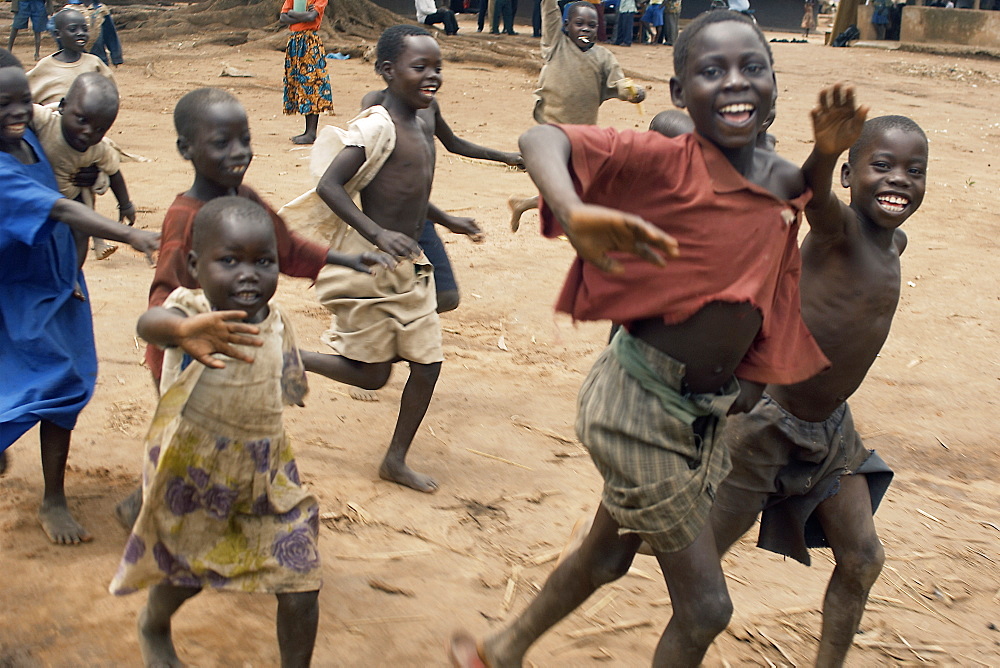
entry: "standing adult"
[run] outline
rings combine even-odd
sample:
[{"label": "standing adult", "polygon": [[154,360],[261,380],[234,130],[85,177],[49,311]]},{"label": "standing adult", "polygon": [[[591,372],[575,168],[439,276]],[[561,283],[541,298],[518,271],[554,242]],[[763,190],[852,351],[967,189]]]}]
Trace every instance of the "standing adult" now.
[{"label": "standing adult", "polygon": [[637,7],[636,0],[621,0],[619,7],[614,44],[624,46],[631,46],[633,38],[635,13],[637,12]]},{"label": "standing adult", "polygon": [[663,42],[667,45],[673,46],[679,34],[679,17],[681,10],[682,0],[665,0],[664,8]]}]

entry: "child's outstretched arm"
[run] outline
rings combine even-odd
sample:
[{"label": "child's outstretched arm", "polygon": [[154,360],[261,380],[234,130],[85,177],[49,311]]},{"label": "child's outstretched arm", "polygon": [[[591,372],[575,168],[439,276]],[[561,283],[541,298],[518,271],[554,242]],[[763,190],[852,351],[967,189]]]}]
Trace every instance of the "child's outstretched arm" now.
[{"label": "child's outstretched arm", "polygon": [[806,184],[813,190],[813,196],[806,208],[807,218],[813,232],[824,235],[839,236],[844,233],[846,222],[851,219],[846,205],[839,200],[832,190],[833,177],[840,155],[857,141],[869,110],[867,106],[856,106],[853,87],[838,83],[821,91],[818,104],[811,112],[815,141],[813,150],[803,165],[802,169]]},{"label": "child's outstretched arm", "polygon": [[365,150],[360,146],[346,146],[333,160],[317,185],[316,192],[337,216],[360,233],[366,239],[381,250],[395,257],[406,258],[417,258],[420,254],[420,247],[416,241],[404,234],[383,228],[370,218],[357,206],[344,187],[365,162]]},{"label": "child's outstretched arm", "polygon": [[519,144],[528,171],[548,207],[559,222],[581,258],[608,272],[617,273],[623,271],[621,263],[606,255],[612,251],[628,252],[662,267],[666,262],[663,256],[675,257],[679,255],[677,243],[675,239],[637,216],[614,209],[584,203],[574,189],[569,168],[571,145],[567,136],[555,126],[545,125],[530,129],[520,137]]},{"label": "child's outstretched arm", "polygon": [[136,212],[134,204],[130,200],[126,184],[123,176],[120,170],[113,174],[109,175],[110,188],[114,194],[118,202],[119,216],[119,223],[127,218],[129,227],[135,224],[136,216]]},{"label": "child's outstretched arm", "polygon": [[241,361],[252,363],[253,357],[233,347],[233,344],[261,346],[262,340],[251,336],[259,333],[259,327],[240,321],[247,316],[244,311],[215,311],[189,316],[179,310],[154,306],[141,316],[137,325],[137,333],[145,340],[162,348],[179,347],[194,359],[210,368],[225,368],[225,362],[211,356],[217,352]]},{"label": "child's outstretched arm", "polygon": [[127,243],[140,252],[144,253],[151,264],[153,263],[153,252],[159,248],[160,234],[142,230],[120,224],[107,219],[81,203],[67,198],[60,198],[53,205],[49,216],[67,224],[75,230],[87,235]]},{"label": "child's outstretched arm", "polygon": [[519,152],[507,152],[478,145],[457,136],[447,123],[441,114],[435,101],[435,135],[449,152],[471,158],[501,162],[508,165],[522,167],[524,166],[523,160]]},{"label": "child's outstretched arm", "polygon": [[453,216],[438,207],[431,202],[428,202],[428,206],[427,219],[434,224],[439,224],[445,227],[455,234],[461,234],[469,236],[472,241],[476,243],[480,243],[485,239],[485,235],[476,223],[474,218],[466,217]]},{"label": "child's outstretched arm", "polygon": [[345,266],[363,273],[373,273],[376,267],[382,266],[392,269],[397,265],[396,260],[388,254],[380,251],[369,251],[358,254],[346,254],[330,249],[326,256],[326,264]]}]

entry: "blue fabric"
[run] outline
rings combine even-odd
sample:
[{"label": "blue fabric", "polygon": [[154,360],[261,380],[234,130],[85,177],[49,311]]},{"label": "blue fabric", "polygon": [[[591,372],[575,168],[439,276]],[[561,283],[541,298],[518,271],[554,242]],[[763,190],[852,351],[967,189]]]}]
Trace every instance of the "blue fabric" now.
[{"label": "blue fabric", "polygon": [[458,289],[449,258],[445,250],[444,245],[436,231],[435,224],[428,220],[426,220],[418,242],[428,260],[433,266],[436,292],[449,291]]},{"label": "blue fabric", "polygon": [[71,296],[76,283],[86,295],[85,278],[77,266],[76,245],[69,225],[48,218],[52,207],[61,197],[51,168],[35,135],[29,129],[24,136],[39,160],[34,164],[24,165],[7,153],[0,151],[0,451],[4,450],[37,422],[45,420],[65,429],[73,429],[78,415],[91,398],[96,380],[97,362],[89,304]]},{"label": "blue fabric", "polygon": [[[98,56],[106,65],[110,64],[118,65],[124,64],[121,43],[116,28],[111,15],[107,15],[102,24],[101,29],[89,53]],[[110,53],[110,63],[108,57]]]},{"label": "blue fabric", "polygon": [[19,30],[26,28],[30,20],[33,32],[40,33],[46,31],[49,17],[46,12],[44,0],[20,0],[17,13],[15,14],[12,29]]}]

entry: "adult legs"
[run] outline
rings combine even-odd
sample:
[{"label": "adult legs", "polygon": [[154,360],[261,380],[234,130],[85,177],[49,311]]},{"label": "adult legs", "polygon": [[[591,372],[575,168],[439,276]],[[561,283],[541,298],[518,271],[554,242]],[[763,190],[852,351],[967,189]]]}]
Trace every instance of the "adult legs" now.
[{"label": "adult legs", "polygon": [[291,141],[296,144],[302,145],[313,144],[316,140],[319,114],[305,114],[305,129],[302,134],[292,137]]},{"label": "adult legs", "polygon": [[70,515],[64,490],[65,469],[68,456],[72,431],[43,420],[40,424],[40,437],[41,459],[44,482],[43,500],[39,510],[38,517],[44,531],[52,542],[58,544],[76,544],[90,541],[93,537]]},{"label": "adult legs", "polygon": [[405,459],[414,437],[428,409],[440,371],[441,363],[421,364],[409,362],[410,372],[401,397],[400,408],[395,429],[388,449],[379,469],[380,477],[423,492],[432,493],[437,490],[437,484],[431,477],[414,471],[406,465]]},{"label": "adult legs", "polygon": [[34,60],[37,61],[40,59],[40,49],[42,34],[42,32],[36,31],[33,33],[34,39]]},{"label": "adult legs", "polygon": [[310,664],[317,632],[319,612],[318,601],[318,591],[277,594],[277,632],[282,668],[307,668]]},{"label": "adult legs", "polygon": [[146,606],[140,614],[137,622],[139,643],[144,665],[160,668],[178,668],[183,665],[177,655],[172,642],[171,629],[171,618],[184,602],[201,591],[199,588],[178,587],[160,583],[150,589]]},{"label": "adult legs", "polygon": [[[505,627],[482,641],[482,654],[487,663],[495,668],[520,665],[527,650],[542,634],[574,610],[601,586],[617,579],[627,573],[641,539],[635,534],[618,535],[619,526],[602,505],[598,509],[592,528],[579,547],[568,555],[549,576],[538,595],[518,617]],[[461,666],[476,656],[476,648],[469,637],[461,636],[452,639],[453,662]]]},{"label": "adult legs", "polygon": [[826,591],[823,607],[823,626],[816,666],[823,668],[831,666],[842,666],[863,615],[869,592],[881,572],[885,556],[873,522],[871,498],[865,475],[841,476],[839,493],[821,503],[816,512],[834,554],[836,565]]},{"label": "adult legs", "polygon": [[541,16],[541,0],[533,0],[532,15],[532,30],[533,28],[532,37],[541,38],[541,27],[542,23]]},{"label": "adult legs", "polygon": [[672,46],[676,41],[679,31],[679,13],[665,12],[664,37],[664,43]]},{"label": "adult legs", "polygon": [[477,19],[477,32],[482,32],[484,25],[488,7],[489,3],[488,0],[479,0],[478,12]]}]

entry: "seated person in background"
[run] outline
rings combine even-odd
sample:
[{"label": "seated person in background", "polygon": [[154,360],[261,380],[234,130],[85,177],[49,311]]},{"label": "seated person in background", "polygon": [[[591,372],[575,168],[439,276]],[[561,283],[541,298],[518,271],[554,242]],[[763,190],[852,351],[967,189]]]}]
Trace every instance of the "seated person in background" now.
[{"label": "seated person in background", "polygon": [[428,25],[442,24],[447,35],[455,35],[459,29],[454,11],[443,5],[439,7],[435,4],[434,0],[415,0],[416,15],[418,22]]}]

